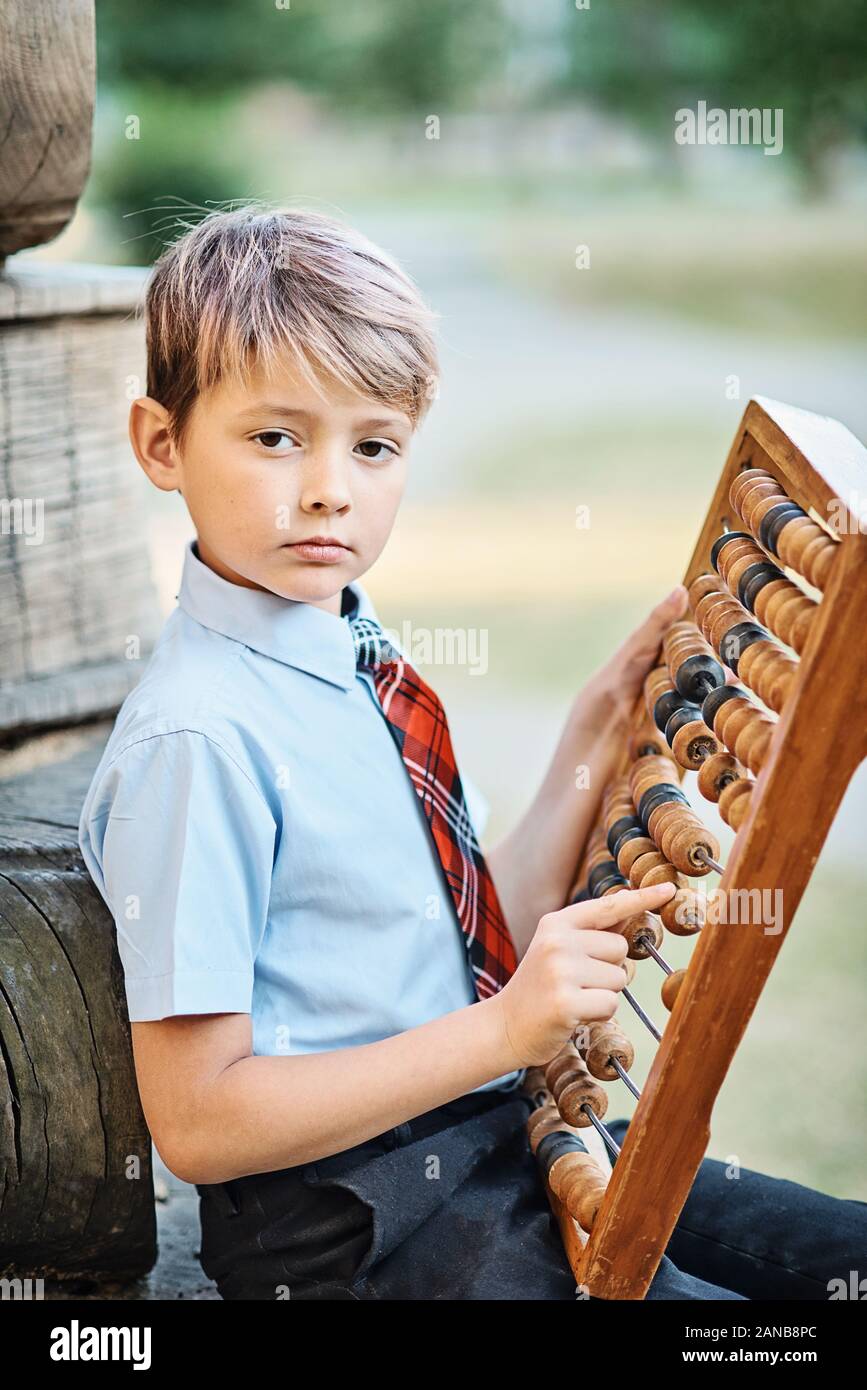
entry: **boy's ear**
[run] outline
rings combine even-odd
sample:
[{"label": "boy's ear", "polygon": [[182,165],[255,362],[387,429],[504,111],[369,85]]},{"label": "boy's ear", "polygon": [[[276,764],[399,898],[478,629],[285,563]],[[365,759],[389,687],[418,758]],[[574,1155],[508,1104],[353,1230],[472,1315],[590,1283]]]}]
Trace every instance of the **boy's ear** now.
[{"label": "boy's ear", "polygon": [[181,480],[178,454],[171,437],[169,412],[158,401],[149,397],[140,397],[131,403],[129,419],[129,437],[133,450],[140,465],[154,485],[165,491],[179,490]]}]

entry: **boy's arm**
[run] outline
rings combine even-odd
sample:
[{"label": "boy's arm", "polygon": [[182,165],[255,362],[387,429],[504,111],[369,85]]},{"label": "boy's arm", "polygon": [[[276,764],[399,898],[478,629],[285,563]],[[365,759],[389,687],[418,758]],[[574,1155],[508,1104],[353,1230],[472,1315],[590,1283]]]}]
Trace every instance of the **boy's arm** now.
[{"label": "boy's arm", "polygon": [[354,1145],[476,1088],[517,1067],[495,1000],[485,1000],[376,1043],[302,1056],[253,1056],[250,1014],[183,1016],[131,1024],[139,1093],[154,1141],[167,1166],[182,1179],[194,1183],[213,1183],[311,1162]]},{"label": "boy's arm", "polygon": [[140,1098],[154,1141],[168,1167],[184,1180],[202,1185],[300,1165],[353,1146],[522,1066],[541,1065],[555,1056],[580,1022],[611,1018],[627,978],[622,965],[629,946],[615,928],[638,911],[656,909],[674,893],[671,884],[621,892],[563,909],[540,922],[531,946],[515,974],[498,994],[373,1044],[308,1055],[284,1056],[253,1055],[250,1014],[187,1015],[131,1024]]},{"label": "boy's arm", "polygon": [[510,833],[485,855],[520,960],[526,952],[541,916],[564,907],[577,870],[581,851],[596,820],[602,791],[616,771],[629,721],[619,705],[597,699],[591,682],[574,702],[542,783],[527,811]]},{"label": "boy's arm", "polygon": [[601,795],[609,779],[614,775],[629,731],[633,706],[658,655],[661,641],[668,626],[682,615],[687,602],[686,589],[680,584],[620,646],[611,659],[590,679],[574,701],[544,780],[530,807],[514,829],[485,856],[520,958],[526,951],[541,915],[564,907],[587,839],[597,817]]}]

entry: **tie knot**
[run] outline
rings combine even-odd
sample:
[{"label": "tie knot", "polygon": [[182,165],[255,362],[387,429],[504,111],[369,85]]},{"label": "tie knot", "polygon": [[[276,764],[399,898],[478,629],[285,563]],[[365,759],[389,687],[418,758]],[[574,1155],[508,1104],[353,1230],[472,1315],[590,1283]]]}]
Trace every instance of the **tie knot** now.
[{"label": "tie knot", "polygon": [[388,640],[379,624],[369,618],[355,618],[349,624],[354,643],[357,667],[371,670],[400,660],[400,654]]}]

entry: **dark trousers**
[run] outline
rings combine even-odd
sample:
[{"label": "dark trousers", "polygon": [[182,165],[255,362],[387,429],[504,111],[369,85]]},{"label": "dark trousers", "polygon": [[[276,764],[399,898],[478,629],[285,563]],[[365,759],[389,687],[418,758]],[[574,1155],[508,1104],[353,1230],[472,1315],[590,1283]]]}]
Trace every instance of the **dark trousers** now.
[{"label": "dark trousers", "polygon": [[[468,1094],[351,1149],[313,1163],[199,1188],[202,1232],[201,1265],[224,1299],[576,1299],[576,1288],[524,1129],[531,1102],[518,1092]],[[851,1271],[867,1271],[867,1202],[830,1197],[796,1183],[744,1169],[731,1178],[721,1162],[705,1158],[646,1298],[651,1299],[706,1300],[828,1300],[835,1278],[849,1286]],[[608,1125],[619,1144],[628,1126],[627,1119]],[[646,1201],[655,1200],[651,1182]]]}]

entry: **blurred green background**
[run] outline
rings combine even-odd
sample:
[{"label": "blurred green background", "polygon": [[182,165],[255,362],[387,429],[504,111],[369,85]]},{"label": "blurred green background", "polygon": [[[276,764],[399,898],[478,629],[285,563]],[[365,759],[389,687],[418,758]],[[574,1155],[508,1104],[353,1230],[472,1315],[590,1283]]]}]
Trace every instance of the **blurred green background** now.
[{"label": "blurred green background", "polygon": [[[99,83],[92,180],[74,223],[41,257],[148,264],[183,219],[231,199],[291,202],[343,215],[399,256],[442,318],[442,393],[418,439],[408,496],[389,547],[366,581],[388,624],[487,630],[488,674],[445,667],[429,674],[446,700],[460,759],[491,800],[488,846],[526,806],[553,748],[568,704],[588,673],[680,577],[749,396],[764,394],[835,416],[867,439],[865,208],[867,204],[867,15],[858,0],[729,0],[625,0],[583,8],[567,0],[440,0],[413,6],[402,0],[276,0],[238,6],[233,0],[153,0],[144,8],[97,0]],[[710,1152],[841,1194],[865,1198],[864,892],[867,880],[861,844],[867,789],[857,778],[717,1106]],[[675,143],[675,111],[707,106],[783,109],[783,149]],[[181,502],[141,483],[165,611],[173,605],[188,520]],[[659,1021],[658,979],[645,964],[636,991]],[[591,528],[575,529],[575,507],[590,507]],[[636,1071],[643,1078],[651,1051],[642,1045]],[[630,1113],[625,1091],[608,1113]]]}]

